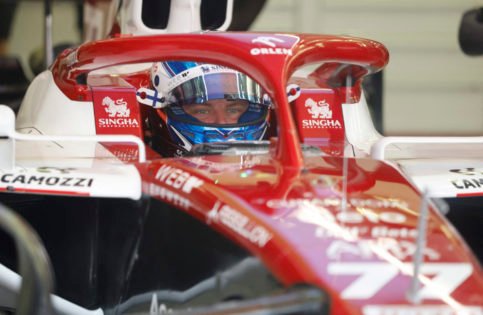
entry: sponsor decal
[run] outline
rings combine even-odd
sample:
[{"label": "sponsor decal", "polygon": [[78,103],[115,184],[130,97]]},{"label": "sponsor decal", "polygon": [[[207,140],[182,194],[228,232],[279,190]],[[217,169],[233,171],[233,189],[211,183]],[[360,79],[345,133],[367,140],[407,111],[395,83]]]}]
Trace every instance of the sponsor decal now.
[{"label": "sponsor decal", "polygon": [[96,130],[97,134],[132,134],[138,136],[142,135],[139,110],[139,104],[137,100],[137,91],[133,88],[97,88],[93,87],[93,92],[94,110],[96,118]]},{"label": "sponsor decal", "polygon": [[[351,240],[355,240],[360,237],[368,233],[369,228],[364,226],[362,227],[356,226],[350,227],[340,226],[334,227],[331,225],[326,226],[319,226],[315,231],[315,236],[321,238],[339,238]],[[313,221],[307,223],[314,223]],[[304,221],[303,219],[300,220]]]},{"label": "sponsor decal", "polygon": [[464,168],[462,169],[451,169],[450,172],[460,174],[462,175],[473,176],[483,175],[483,168],[477,168],[479,169],[471,168]]},{"label": "sponsor decal", "polygon": [[172,204],[177,207],[181,207],[187,209],[191,209],[191,203],[188,199],[183,197],[177,193],[172,191],[168,189],[155,184],[150,183],[146,188],[148,194],[154,197],[158,197]]},{"label": "sponsor decal", "polygon": [[139,159],[139,151],[137,146],[124,144],[110,143],[103,143],[103,147],[107,149],[108,150],[120,160],[124,162],[129,162],[138,161]]},{"label": "sponsor decal", "polygon": [[162,108],[166,106],[167,105],[166,98],[161,95],[158,91],[154,89],[150,89],[145,87],[142,87],[137,90],[136,94],[136,98],[139,103],[150,106],[154,108]]},{"label": "sponsor decal", "polygon": [[204,74],[211,73],[224,73],[229,72],[236,73],[238,72],[230,68],[224,66],[218,65],[208,64],[204,64],[206,65],[200,65],[200,67],[202,71]]},{"label": "sponsor decal", "polygon": [[334,144],[338,142],[343,143],[345,138],[342,108],[339,97],[332,90],[322,89],[315,89],[305,88],[301,90],[300,95],[294,102],[294,115],[297,122],[298,129],[301,136],[308,143],[312,143],[315,145],[325,147],[323,151],[332,152],[340,150],[339,146]]},{"label": "sponsor decal", "polygon": [[454,187],[458,189],[465,189],[478,188],[482,188],[483,186],[483,178],[476,178],[478,179],[473,178],[472,179],[468,179],[452,180],[451,182]]},{"label": "sponsor decal", "polygon": [[319,128],[326,129],[341,129],[343,124],[337,119],[332,119],[333,113],[330,107],[329,102],[328,104],[324,98],[324,100],[316,101],[311,98],[307,98],[304,104],[306,108],[308,113],[311,115],[312,119],[302,119],[302,127],[308,129],[315,129]]},{"label": "sponsor decal", "polygon": [[462,169],[451,169],[449,172],[469,177],[466,178],[451,180],[451,184],[457,189],[461,190],[474,189],[483,188],[483,168],[464,168]]},{"label": "sponsor decal", "polygon": [[[413,263],[408,263],[392,264],[385,262],[334,262],[327,265],[327,272],[331,275],[335,276],[334,279],[339,279],[346,278],[339,283],[344,283],[344,287],[341,292],[341,297],[345,299],[360,300],[370,299],[382,291],[389,290],[388,285],[396,286],[400,285],[400,281],[395,280],[401,276],[411,277],[413,273]],[[461,284],[469,278],[473,271],[473,266],[469,263],[426,263],[421,266],[419,278],[421,285],[417,294],[423,300],[438,300],[449,297]],[[345,279],[351,279],[349,285],[345,285]]]},{"label": "sponsor decal", "polygon": [[277,48],[252,48],[250,52],[253,55],[292,55],[292,53],[291,49],[283,48],[275,47]]},{"label": "sponsor decal", "polygon": [[301,93],[301,89],[299,85],[295,84],[291,84],[286,87],[286,91],[289,103],[295,100],[299,97]]},{"label": "sponsor decal", "polygon": [[204,181],[195,176],[194,176],[187,172],[177,168],[168,165],[164,165],[160,167],[155,176],[156,179],[165,183],[169,186],[182,191],[188,194],[195,188],[200,187],[204,182]]},{"label": "sponsor decal", "polygon": [[256,165],[261,163],[260,157],[255,155],[240,155],[235,162],[224,162],[222,163],[206,159],[210,157],[191,157],[185,160],[187,164],[195,168],[199,169],[213,173],[217,173],[229,171],[236,171],[245,168],[250,168]]},{"label": "sponsor decal", "polygon": [[[326,250],[326,254],[329,259],[335,260],[339,260],[347,255],[354,256],[364,259],[373,259],[378,257],[378,252],[382,251],[391,255],[401,260],[409,259],[413,257],[416,251],[417,247],[415,243],[410,241],[398,240],[390,238],[380,238],[376,240],[360,240],[356,242],[350,242],[343,240],[336,240],[332,242]],[[439,260],[441,256],[437,251],[426,246],[423,251],[423,255],[429,260]]]},{"label": "sponsor decal", "polygon": [[38,167],[37,170],[37,172],[46,173],[53,173],[68,174],[72,172],[70,171],[74,171],[77,169],[75,168],[69,168],[51,167]]},{"label": "sponsor decal", "polygon": [[[408,205],[403,201],[391,199],[372,199],[352,198],[348,199],[348,209],[345,211],[340,211],[341,203],[341,199],[332,198],[322,199],[313,198],[315,199],[274,199],[267,201],[267,207],[274,209],[298,209],[294,214],[298,220],[318,226],[315,233],[317,237],[341,237],[347,239],[354,239],[360,236],[370,236],[374,238],[380,237],[413,238],[416,236],[416,230],[409,228],[392,228],[382,225],[371,227],[363,226],[368,223],[379,224],[403,224],[407,222],[407,216],[403,212],[391,211],[393,209],[407,209]],[[335,208],[336,213],[331,212],[328,207]],[[382,211],[373,211],[374,208],[384,209]],[[343,226],[348,224],[356,226]],[[357,208],[357,211],[350,208]]]},{"label": "sponsor decal", "polygon": [[51,188],[54,187],[87,188],[93,187],[94,180],[93,178],[83,177],[75,177],[60,175],[56,176],[52,175],[34,174],[19,174],[7,173],[0,176],[0,183],[13,186],[24,186],[47,187]]},{"label": "sponsor decal", "polygon": [[202,75],[203,73],[202,69],[198,67],[199,68],[188,69],[178,74],[167,80],[166,85],[166,91],[169,91],[182,84],[194,78]]},{"label": "sponsor decal", "polygon": [[[267,207],[274,209],[285,208],[293,209],[309,205],[309,206],[320,207],[339,207],[343,204],[341,198],[329,198],[321,199],[315,198],[313,199],[272,199],[267,201]],[[363,208],[406,209],[410,206],[404,201],[396,199],[353,198],[349,198],[347,201],[348,205],[357,208],[361,207]]]},{"label": "sponsor decal", "polygon": [[137,119],[131,118],[100,118],[99,121],[99,126],[105,128],[115,128],[134,127],[139,127],[139,123]]},{"label": "sponsor decal", "polygon": [[417,229],[405,228],[390,228],[386,226],[375,226],[371,228],[371,230],[370,237],[377,238],[381,237],[386,238],[416,238],[417,234]]},{"label": "sponsor decal", "polygon": [[308,98],[305,103],[305,107],[309,108],[308,109],[308,113],[311,114],[313,119],[321,118],[332,119],[332,112],[329,105],[325,100],[326,99],[317,102],[312,99],[313,98]]},{"label": "sponsor decal", "polygon": [[252,40],[252,43],[258,43],[269,47],[255,48],[255,47],[250,50],[251,55],[292,55],[292,49],[277,47],[277,44],[281,44],[285,42],[285,41],[277,37],[264,36],[260,36]]},{"label": "sponsor decal", "polygon": [[[407,215],[403,212],[398,211],[398,209],[408,209],[407,203],[396,199],[351,198],[347,200],[347,209],[341,212],[341,198],[315,199],[273,199],[266,202],[267,207],[274,209],[287,209],[296,210],[293,213],[297,220],[315,225],[317,227],[315,231],[316,236],[322,238],[331,237],[335,237],[353,240],[361,236],[376,238],[415,238],[417,234],[416,229],[403,227],[390,227],[385,225],[394,224],[400,225],[408,222]],[[375,224],[375,226],[365,226],[370,223]]]},{"label": "sponsor decal", "polygon": [[483,308],[479,306],[465,306],[459,305],[451,307],[447,305],[422,305],[418,306],[408,305],[369,305],[363,307],[363,314],[366,315],[483,315]]},{"label": "sponsor decal", "polygon": [[[382,208],[389,208],[406,209],[410,206],[404,201],[396,199],[375,199],[369,198],[365,199],[361,198],[350,198],[349,200],[349,204],[355,207],[359,207]],[[339,200],[340,202],[340,199],[336,199]]]},{"label": "sponsor decal", "polygon": [[276,43],[283,43],[285,42],[281,39],[276,37],[264,36],[260,36],[252,40],[252,43],[260,43],[267,46],[274,48],[276,47]]},{"label": "sponsor decal", "polygon": [[102,118],[98,120],[99,124],[100,127],[109,128],[114,128],[133,127],[138,127],[139,123],[137,119],[125,118]]},{"label": "sponsor decal", "polygon": [[376,213],[367,208],[365,211],[361,213],[356,211],[346,211],[337,213],[335,216],[338,222],[350,224],[357,224],[365,222],[366,220],[373,223],[377,223],[400,224],[405,223],[407,218],[404,214],[397,212],[382,212]]},{"label": "sponsor decal", "polygon": [[114,100],[107,96],[102,100],[102,106],[105,106],[105,111],[108,115],[108,118],[100,118],[99,121],[100,127],[122,127],[126,126],[133,127],[138,127],[139,123],[137,119],[133,118],[129,118],[130,114],[130,110],[127,106],[127,102],[122,98]]},{"label": "sponsor decal", "polygon": [[302,127],[308,129],[338,129],[342,128],[340,121],[336,120],[302,120]]},{"label": "sponsor decal", "polygon": [[130,110],[127,106],[127,102],[122,98],[118,99],[114,101],[110,98],[111,97],[105,96],[102,102],[102,106],[106,106],[105,109],[106,113],[108,113],[109,117],[129,117],[130,115]]},{"label": "sponsor decal", "polygon": [[417,236],[417,229],[409,228],[390,228],[386,226],[375,226],[371,227],[363,226],[341,226],[336,229],[326,229],[322,227],[318,227],[315,232],[317,237],[324,238],[344,238],[345,236],[349,236],[349,239],[356,239],[361,237],[380,238],[410,239],[415,239]]},{"label": "sponsor decal", "polygon": [[227,205],[224,205],[220,202],[218,200],[208,214],[208,222],[219,222],[259,247],[264,247],[268,241],[273,237],[265,228],[250,221],[248,217],[238,211]]}]

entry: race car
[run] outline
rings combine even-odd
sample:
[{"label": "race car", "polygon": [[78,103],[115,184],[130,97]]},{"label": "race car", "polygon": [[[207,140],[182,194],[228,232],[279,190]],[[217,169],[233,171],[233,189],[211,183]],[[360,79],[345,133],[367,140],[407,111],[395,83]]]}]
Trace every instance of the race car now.
[{"label": "race car", "polygon": [[[49,275],[37,270],[49,262],[42,253],[29,260],[24,248],[18,258],[12,236],[0,235],[0,309],[4,312],[59,314],[316,314],[352,315],[483,314],[483,274],[475,245],[471,249],[452,224],[438,198],[457,198],[481,205],[482,181],[481,138],[398,138],[381,136],[373,127],[361,84],[364,77],[383,69],[390,59],[386,47],[377,41],[349,36],[285,33],[198,31],[199,23],[173,23],[170,33],[148,30],[138,15],[143,2],[129,1],[121,5],[120,34],[107,39],[91,41],[63,52],[49,69],[34,78],[16,116],[10,108],[0,105],[0,201],[26,220],[39,236],[51,261],[55,290],[50,292]],[[235,116],[235,120],[213,121],[220,108],[226,108],[225,114]],[[33,271],[24,275],[25,282],[20,290],[20,267],[30,264]],[[40,246],[32,236],[27,244]],[[6,226],[18,226],[12,220]]]}]

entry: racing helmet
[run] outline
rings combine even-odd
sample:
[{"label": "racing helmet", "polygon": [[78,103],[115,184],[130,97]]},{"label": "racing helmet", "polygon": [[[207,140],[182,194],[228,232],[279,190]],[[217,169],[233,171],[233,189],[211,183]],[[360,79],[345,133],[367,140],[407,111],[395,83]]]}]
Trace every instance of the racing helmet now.
[{"label": "racing helmet", "polygon": [[[168,147],[176,147],[167,155],[182,155],[191,149],[194,144],[228,141],[259,140],[264,139],[269,123],[269,109],[271,105],[270,99],[261,86],[246,75],[238,71],[223,66],[203,63],[178,61],[156,62],[151,69],[151,82],[153,87],[163,103],[163,107],[157,110],[159,124],[163,125],[169,139],[160,139],[156,140],[167,142]],[[167,151],[165,146],[161,151]]]}]

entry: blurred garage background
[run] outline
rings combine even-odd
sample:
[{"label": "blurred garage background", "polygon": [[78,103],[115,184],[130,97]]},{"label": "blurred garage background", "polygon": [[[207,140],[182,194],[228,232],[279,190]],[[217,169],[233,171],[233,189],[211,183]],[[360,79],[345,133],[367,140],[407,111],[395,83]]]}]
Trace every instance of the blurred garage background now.
[{"label": "blurred garage background", "polygon": [[[483,135],[483,56],[471,57],[463,53],[458,44],[458,28],[464,12],[475,7],[483,7],[483,0],[412,0],[398,1],[374,0],[267,0],[262,10],[251,26],[251,30],[258,31],[298,32],[353,35],[373,39],[384,43],[390,52],[390,62],[383,74],[382,113],[381,129],[385,135]],[[13,20],[8,49],[8,54],[19,56],[28,77],[33,76],[27,65],[30,54],[37,49],[41,49],[43,41],[43,1],[19,1]],[[79,43],[80,39],[75,1],[53,1],[53,44],[66,42]]]}]

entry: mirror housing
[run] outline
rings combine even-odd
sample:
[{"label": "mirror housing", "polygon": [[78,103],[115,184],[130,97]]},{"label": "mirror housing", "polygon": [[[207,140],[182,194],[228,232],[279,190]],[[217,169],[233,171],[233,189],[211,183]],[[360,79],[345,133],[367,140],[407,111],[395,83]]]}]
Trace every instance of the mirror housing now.
[{"label": "mirror housing", "polygon": [[462,17],[459,29],[458,38],[460,47],[464,53],[470,56],[474,56],[483,55],[483,7],[467,10]]}]

